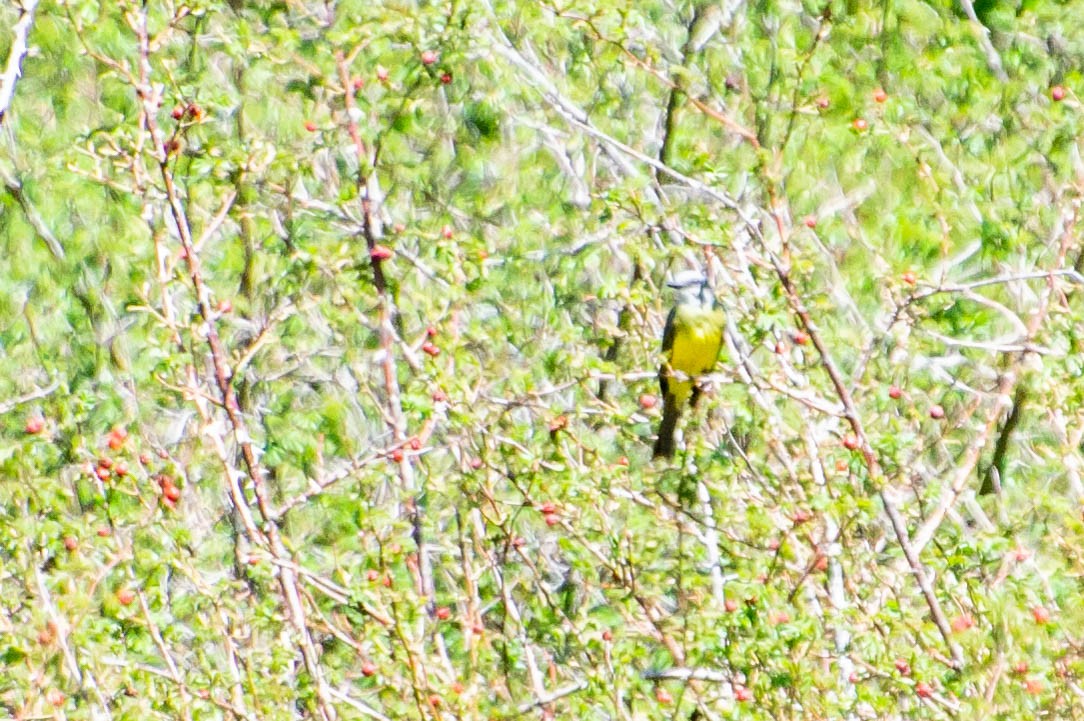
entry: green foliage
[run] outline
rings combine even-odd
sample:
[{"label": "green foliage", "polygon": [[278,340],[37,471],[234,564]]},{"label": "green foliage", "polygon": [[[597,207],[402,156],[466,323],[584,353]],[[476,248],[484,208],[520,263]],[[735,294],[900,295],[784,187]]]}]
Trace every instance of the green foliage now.
[{"label": "green foliage", "polygon": [[[1082,523],[1079,267],[1081,3],[974,3],[975,20],[957,3],[486,2],[113,4],[77,1],[39,5],[0,146],[0,241],[8,261],[0,278],[0,643],[2,716],[149,718],[471,718],[1080,718]],[[728,317],[728,347],[708,394],[684,419],[684,448],[672,465],[649,461],[667,273],[706,266]],[[15,47],[19,8],[0,7],[0,55]],[[719,25],[703,46],[685,42],[694,16]],[[974,496],[996,470],[997,495]],[[924,593],[905,545],[930,583]]]}]

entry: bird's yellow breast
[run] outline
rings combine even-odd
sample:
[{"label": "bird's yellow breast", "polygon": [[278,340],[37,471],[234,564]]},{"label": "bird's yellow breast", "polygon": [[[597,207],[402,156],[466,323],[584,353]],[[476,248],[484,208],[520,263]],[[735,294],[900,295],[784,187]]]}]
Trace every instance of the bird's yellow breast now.
[{"label": "bird's yellow breast", "polygon": [[670,389],[678,403],[684,403],[691,394],[693,386],[692,379],[709,372],[715,367],[722,345],[724,316],[721,310],[687,306],[678,308],[674,318],[673,339],[667,361],[671,370],[688,376],[687,381],[676,378],[670,380]]},{"label": "bird's yellow breast", "polygon": [[669,361],[671,368],[691,376],[697,376],[709,372],[715,365],[721,348],[724,318],[721,311],[689,308],[680,308],[675,318],[674,335]]}]

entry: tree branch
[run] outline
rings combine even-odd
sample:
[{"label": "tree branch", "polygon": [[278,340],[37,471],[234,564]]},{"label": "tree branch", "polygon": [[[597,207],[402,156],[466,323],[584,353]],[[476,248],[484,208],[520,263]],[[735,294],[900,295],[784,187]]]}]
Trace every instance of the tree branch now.
[{"label": "tree branch", "polygon": [[17,81],[21,74],[22,63],[28,51],[28,36],[33,23],[34,16],[39,0],[24,0],[19,16],[12,28],[13,36],[4,71],[0,78],[0,125],[2,125],[13,101]]}]

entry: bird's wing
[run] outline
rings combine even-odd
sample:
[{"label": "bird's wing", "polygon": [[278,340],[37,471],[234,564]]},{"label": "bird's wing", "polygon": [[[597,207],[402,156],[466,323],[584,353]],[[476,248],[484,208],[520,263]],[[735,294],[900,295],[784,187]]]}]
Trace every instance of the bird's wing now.
[{"label": "bird's wing", "polygon": [[675,331],[675,322],[677,310],[677,306],[674,306],[669,313],[664,328],[662,344],[662,352],[668,359],[673,346]]}]

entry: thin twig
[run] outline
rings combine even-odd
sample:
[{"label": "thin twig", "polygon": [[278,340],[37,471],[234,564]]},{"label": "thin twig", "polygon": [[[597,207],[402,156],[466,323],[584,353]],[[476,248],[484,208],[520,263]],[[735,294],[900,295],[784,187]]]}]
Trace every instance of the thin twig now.
[{"label": "thin twig", "polygon": [[[152,85],[147,8],[142,5],[138,12],[130,13],[129,18],[137,37],[139,49],[139,71],[135,89],[142,103],[141,118],[152,144],[150,151],[156,160],[170,210],[183,251],[189,278],[196,295],[197,308],[204,324],[204,336],[210,351],[214,382],[234,440],[240,450],[247,477],[263,522],[258,532],[250,517],[245,520],[254,539],[263,539],[273,557],[282,560],[290,557],[275,523],[265,482],[265,472],[259,461],[233,386],[227,353],[218,332],[217,315],[211,304],[210,291],[203,278],[202,267],[186,210],[182,204],[170,165],[170,148],[156,118],[161,89]],[[287,617],[294,631],[304,665],[315,686],[317,710],[324,721],[333,721],[337,716],[306,619],[306,613],[297,583],[297,573],[283,566],[277,578]],[[234,506],[243,514],[248,513],[247,500],[238,483],[218,433],[211,433],[227,473]]]},{"label": "thin twig", "polygon": [[990,38],[990,31],[979,19],[973,5],[972,0],[960,0],[960,4],[968,18],[976,28],[979,43],[983,50],[989,67],[999,81],[1005,82],[1009,79],[999,55]]},{"label": "thin twig", "polygon": [[65,251],[63,246],[45,222],[24,191],[21,183],[15,177],[9,176],[5,169],[0,168],[0,179],[8,193],[22,209],[25,218],[56,260],[61,260],[65,259]]},{"label": "thin twig", "polygon": [[24,404],[50,395],[58,389],[60,384],[58,380],[54,380],[49,385],[44,388],[33,391],[17,398],[0,403],[0,414],[5,414]]},{"label": "thin twig", "polygon": [[1084,275],[1072,268],[1065,268],[1046,271],[1039,271],[998,276],[965,283],[953,284],[943,284],[914,294],[911,299],[915,301],[924,299],[938,294],[963,292],[990,285],[1003,284],[1027,280],[1048,280],[1053,277],[1067,277],[1075,283],[1084,285]]},{"label": "thin twig", "polygon": [[[854,400],[819,331],[795,286],[789,272],[774,253],[768,253],[789,304],[817,351],[827,375],[844,409],[844,415],[858,442],[858,447],[870,476],[871,481],[887,515],[897,541],[927,603],[931,616],[951,654],[954,667],[961,668],[963,664],[962,650],[952,637],[951,628],[938,600],[929,577],[909,536],[906,523],[902,515],[886,492],[884,475],[875,451],[870,443]],[[781,240],[786,238],[782,217],[776,211],[773,215]]]},{"label": "thin twig", "polygon": [[559,699],[576,693],[589,687],[586,681],[579,681],[560,688],[554,691],[538,697],[529,702],[524,703],[519,705],[517,709],[518,713],[526,713],[534,708],[547,705]]}]

